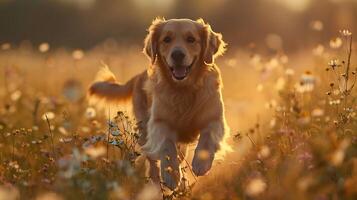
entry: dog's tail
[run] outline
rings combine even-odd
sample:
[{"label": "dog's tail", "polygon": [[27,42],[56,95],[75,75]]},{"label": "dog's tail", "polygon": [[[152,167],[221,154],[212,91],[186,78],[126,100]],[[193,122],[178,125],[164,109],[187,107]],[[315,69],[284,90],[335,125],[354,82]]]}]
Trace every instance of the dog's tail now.
[{"label": "dog's tail", "polygon": [[95,80],[91,85],[88,91],[88,95],[89,101],[90,103],[94,103],[99,101],[103,101],[107,103],[113,103],[129,99],[132,95],[135,82],[137,77],[134,77],[130,80],[124,84],[122,84],[118,83],[116,79],[114,74],[109,70],[108,66],[104,65],[102,69],[97,73]]}]

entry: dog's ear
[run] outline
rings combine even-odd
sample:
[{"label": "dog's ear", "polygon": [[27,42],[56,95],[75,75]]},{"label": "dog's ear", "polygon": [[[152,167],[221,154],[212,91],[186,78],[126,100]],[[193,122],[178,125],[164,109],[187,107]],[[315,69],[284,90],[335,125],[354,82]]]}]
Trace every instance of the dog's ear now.
[{"label": "dog's ear", "polygon": [[164,18],[155,18],[152,23],[148,29],[148,33],[145,39],[144,43],[144,47],[143,51],[145,55],[147,55],[150,59],[152,64],[154,64],[155,63],[158,52],[158,41],[160,29],[161,26],[165,20]]},{"label": "dog's ear", "polygon": [[214,32],[209,24],[204,22],[203,19],[198,19],[196,22],[199,24],[202,30],[202,36],[203,40],[202,45],[203,46],[202,51],[202,56],[203,60],[206,64],[210,65],[214,63],[214,59],[221,55],[225,52],[227,44],[223,41],[222,36],[222,34]]}]

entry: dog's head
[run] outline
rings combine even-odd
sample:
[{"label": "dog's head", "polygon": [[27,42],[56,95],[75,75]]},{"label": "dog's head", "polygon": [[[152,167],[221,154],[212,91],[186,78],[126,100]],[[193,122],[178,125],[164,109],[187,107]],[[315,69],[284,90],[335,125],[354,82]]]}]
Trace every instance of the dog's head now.
[{"label": "dog's head", "polygon": [[213,64],[216,57],[223,54],[225,50],[225,43],[222,39],[222,35],[211,30],[210,24],[206,24],[202,19],[195,21],[188,19],[173,19],[169,20],[159,19],[155,19],[148,30],[148,34],[145,40],[144,52],[150,59],[153,65],[158,60],[165,73],[170,73],[172,79],[176,82],[184,81],[190,76],[191,72],[205,66]]}]

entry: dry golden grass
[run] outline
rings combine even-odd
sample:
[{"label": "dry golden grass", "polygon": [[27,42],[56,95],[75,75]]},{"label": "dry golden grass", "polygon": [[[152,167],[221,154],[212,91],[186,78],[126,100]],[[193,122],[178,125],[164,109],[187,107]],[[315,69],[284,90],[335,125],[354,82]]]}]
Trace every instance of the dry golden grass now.
[{"label": "dry golden grass", "polygon": [[[210,174],[199,178],[191,176],[189,164],[182,167],[186,179],[179,190],[164,198],[199,199],[353,199],[357,196],[357,150],[356,145],[357,117],[356,90],[353,86],[356,76],[356,63],[349,61],[349,34],[343,31],[340,37],[317,47],[289,55],[280,54],[266,55],[231,49],[218,63],[223,72],[224,94],[228,122],[232,129],[231,140],[234,151],[223,159],[218,158]],[[138,134],[128,106],[112,106],[104,110],[97,110],[88,104],[85,97],[86,89],[103,62],[109,65],[120,81],[126,81],[135,74],[144,70],[148,62],[137,46],[119,48],[109,42],[101,45],[89,51],[57,49],[53,50],[47,42],[36,47],[26,44],[16,48],[2,44],[0,62],[0,199],[136,199],[141,200],[161,198],[161,189],[149,184],[144,172],[143,159],[136,145]]]}]

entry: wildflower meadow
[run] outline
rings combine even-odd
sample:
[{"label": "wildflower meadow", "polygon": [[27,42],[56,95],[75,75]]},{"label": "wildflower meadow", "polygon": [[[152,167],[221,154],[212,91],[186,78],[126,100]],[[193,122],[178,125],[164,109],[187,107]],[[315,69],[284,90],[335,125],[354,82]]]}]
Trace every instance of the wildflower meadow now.
[{"label": "wildflower meadow", "polygon": [[[356,5],[354,0],[335,1],[289,0],[268,0],[257,3],[253,1],[210,1],[212,5],[200,0],[189,8],[174,1],[150,0],[151,4],[141,0],[117,2],[113,1],[61,1],[62,8],[53,13],[49,11],[31,12],[33,21],[24,19],[21,14],[27,12],[17,0],[0,1],[0,15],[13,16],[3,5],[13,1],[13,7],[20,5],[13,20],[19,19],[13,29],[2,24],[10,24],[10,20],[0,19],[1,30],[0,35],[0,200],[34,199],[39,200],[113,199],[120,200],[171,200],[175,199],[198,200],[352,200],[357,199],[357,53],[356,33],[351,24],[355,23]],[[153,16],[158,16],[159,10],[164,15],[189,18],[197,15],[210,19],[212,28],[223,34],[223,39],[228,42],[227,53],[215,60],[222,74],[225,115],[230,129],[228,143],[233,150],[224,155],[218,152],[208,175],[198,177],[194,175],[191,165],[196,143],[189,144],[188,153],[180,165],[182,178],[179,186],[173,191],[166,187],[165,183],[155,184],[148,175],[148,162],[140,145],[142,123],[134,118],[131,101],[108,104],[102,101],[90,101],[87,90],[102,67],[107,65],[121,84],[150,67],[150,60],[142,53],[144,36]],[[41,12],[64,16],[62,20],[42,17]],[[74,22],[66,29],[55,29],[70,21]],[[277,18],[264,18],[264,16],[274,16],[280,19],[278,24],[271,23]],[[28,29],[34,30],[32,34],[21,34]],[[116,23],[121,23],[122,29],[115,29]],[[109,33],[118,37],[107,37],[103,32]],[[50,11],[52,3],[45,4]],[[144,21],[146,15],[150,16],[150,20]],[[70,31],[80,27],[80,32]],[[136,4],[134,12],[130,4]],[[301,33],[293,27],[301,27]],[[100,42],[94,42],[91,38],[97,38]],[[45,26],[47,21],[51,21],[50,26]],[[98,7],[97,16],[93,10]],[[304,16],[296,23],[298,16]],[[144,19],[136,23],[135,19]]]}]

